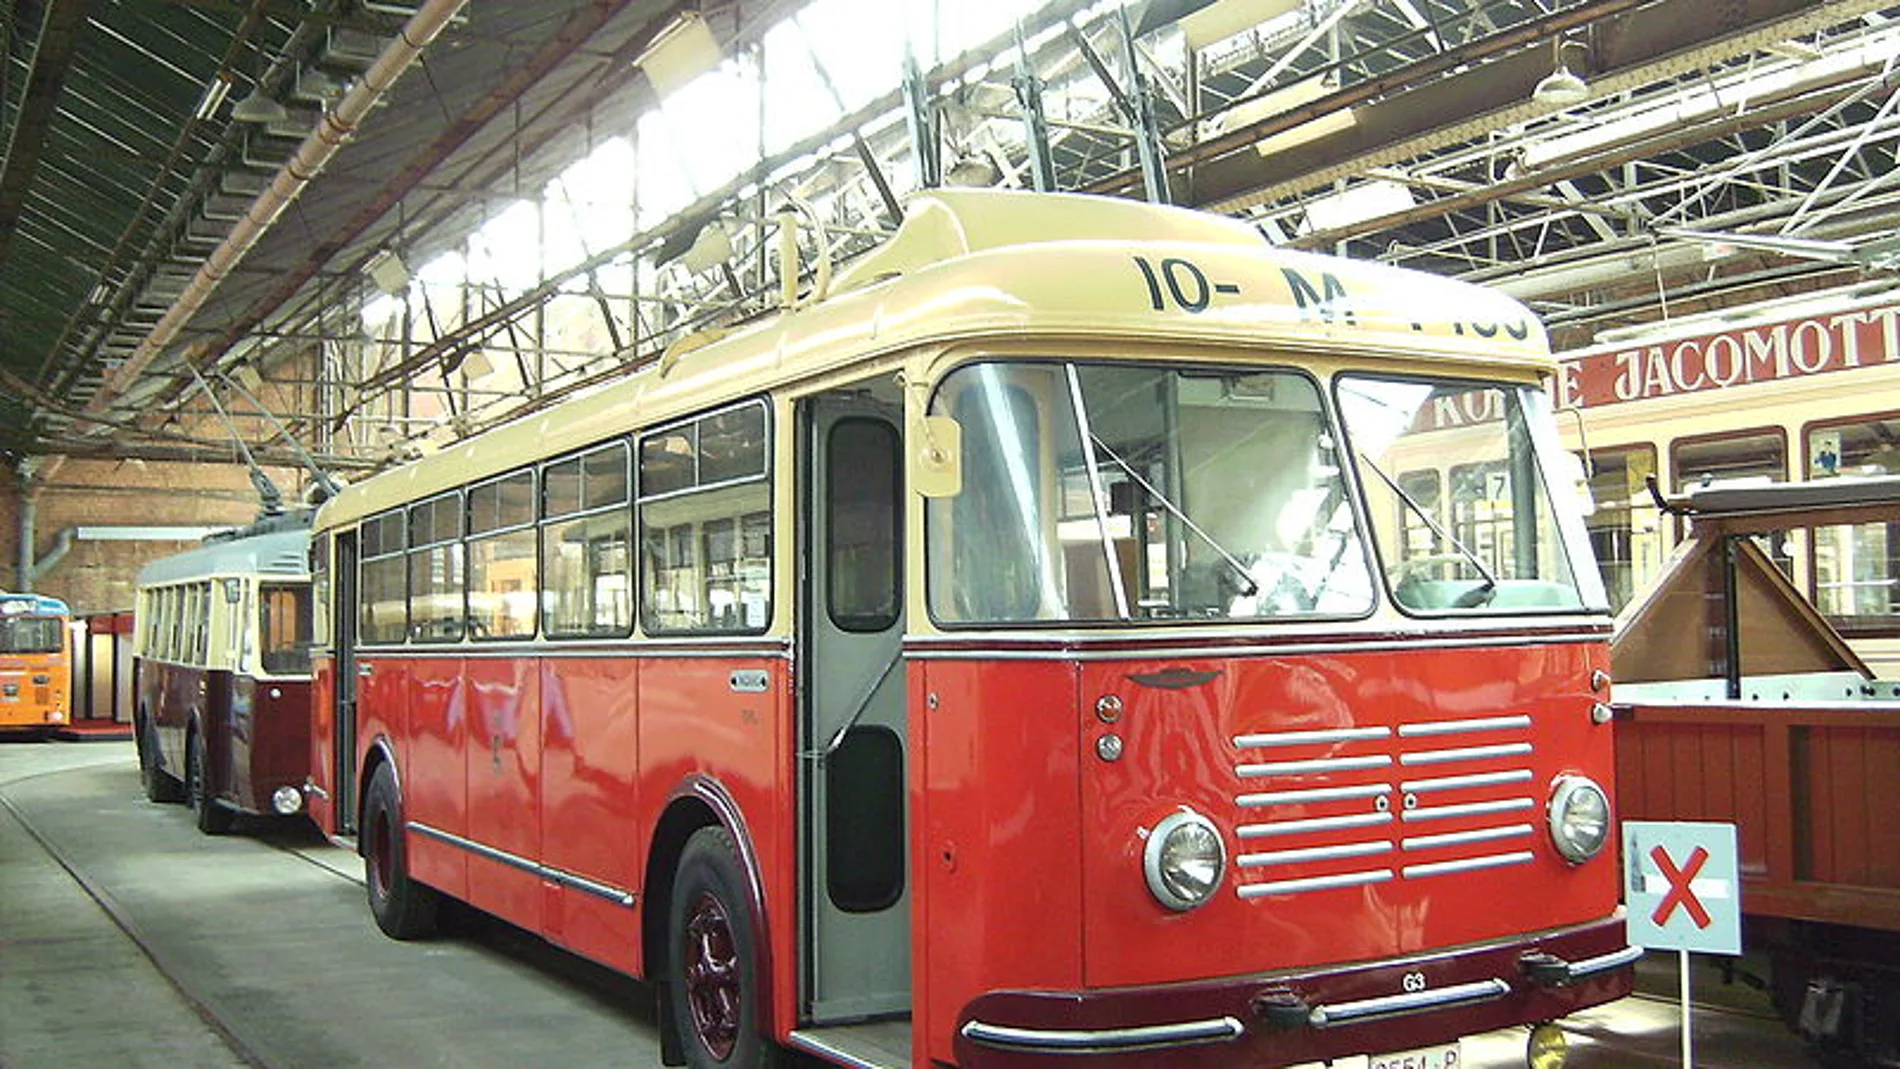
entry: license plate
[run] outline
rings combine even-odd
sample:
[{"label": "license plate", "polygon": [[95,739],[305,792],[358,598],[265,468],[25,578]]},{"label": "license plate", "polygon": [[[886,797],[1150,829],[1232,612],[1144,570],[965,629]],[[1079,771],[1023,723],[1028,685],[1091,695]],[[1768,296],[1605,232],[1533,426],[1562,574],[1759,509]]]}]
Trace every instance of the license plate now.
[{"label": "license plate", "polygon": [[1397,1053],[1370,1056],[1367,1069],[1460,1069],[1463,1065],[1461,1044],[1455,1043]]}]

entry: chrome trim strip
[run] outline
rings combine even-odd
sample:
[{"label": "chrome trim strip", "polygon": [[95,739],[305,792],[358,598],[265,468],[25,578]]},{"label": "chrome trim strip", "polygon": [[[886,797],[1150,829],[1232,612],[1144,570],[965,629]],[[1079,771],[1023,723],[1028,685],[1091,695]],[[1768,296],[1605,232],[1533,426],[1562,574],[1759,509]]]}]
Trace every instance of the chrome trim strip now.
[{"label": "chrome trim strip", "polygon": [[1507,771],[1432,778],[1401,782],[1401,789],[1406,792],[1425,793],[1469,787],[1490,786],[1531,780],[1534,774],[1528,769],[1516,769]]},{"label": "chrome trim strip", "polygon": [[1391,869],[1381,869],[1297,879],[1241,884],[1237,884],[1237,894],[1243,900],[1264,897],[1269,895],[1356,886],[1391,881],[1395,875]]},{"label": "chrome trim strip", "polygon": [[1237,836],[1242,839],[1253,839],[1315,831],[1365,827],[1389,823],[1393,818],[1388,811],[1338,816],[1300,819],[1274,822],[1240,825],[1236,830]]},{"label": "chrome trim strip", "polygon": [[1245,1028],[1235,1017],[1223,1017],[1198,1021],[1110,1029],[1078,1030],[1035,1029],[991,1024],[975,1020],[967,1022],[960,1030],[961,1035],[972,1042],[999,1049],[1026,1052],[1082,1053],[1108,1053],[1231,1041],[1245,1034]]},{"label": "chrome trim strip", "polygon": [[1242,807],[1266,807],[1285,804],[1298,804],[1329,801],[1348,800],[1379,796],[1390,792],[1393,788],[1389,782],[1348,787],[1295,789],[1279,791],[1256,792],[1239,795],[1235,802]]},{"label": "chrome trim strip", "polygon": [[[1279,657],[1428,649],[1467,649],[1516,646],[1532,647],[1577,644],[1602,644],[1608,641],[1607,634],[1569,635],[1532,634],[1478,638],[1412,639],[1378,639],[1300,644],[1222,647],[1211,634],[1206,645],[1174,646],[1090,652],[1070,648],[1085,639],[1101,642],[1130,640],[1125,633],[1107,637],[1065,633],[1045,650],[998,649],[934,650],[916,648],[926,640],[959,641],[955,637],[915,636],[906,639],[906,656],[920,660],[1059,660],[1079,662],[1145,660]],[[1023,641],[1026,636],[1011,636],[1012,641]]]},{"label": "chrome trim strip", "polygon": [[1617,951],[1576,962],[1567,963],[1568,978],[1573,981],[1633,964],[1644,955],[1644,947],[1632,945]]},{"label": "chrome trim strip", "polygon": [[855,1069],[889,1069],[884,1064],[869,1061],[834,1046],[821,1039],[793,1030],[788,1037],[790,1045],[842,1065]]},{"label": "chrome trim strip", "polygon": [[1531,798],[1515,798],[1410,809],[1404,811],[1402,819],[1408,822],[1441,819],[1463,816],[1505,812],[1534,808],[1536,804]]},{"label": "chrome trim strip", "polygon": [[1400,737],[1431,736],[1516,728],[1530,728],[1533,720],[1527,715],[1514,716],[1423,722],[1402,725],[1399,729]]},{"label": "chrome trim strip", "polygon": [[1391,852],[1393,845],[1388,839],[1276,851],[1265,851],[1241,855],[1236,858],[1237,865],[1244,868],[1252,868],[1319,860],[1327,860],[1367,856]]},{"label": "chrome trim strip", "polygon": [[1402,870],[1404,876],[1409,879],[1441,875],[1451,873],[1503,867],[1530,862],[1534,859],[1534,854],[1528,850],[1507,854],[1495,855],[1405,866]]},{"label": "chrome trim strip", "polygon": [[1392,762],[1390,755],[1369,755],[1363,756],[1245,764],[1238,765],[1235,770],[1239,776],[1249,778],[1256,777],[1323,772],[1349,771],[1388,767]]},{"label": "chrome trim strip", "polygon": [[1285,732],[1251,734],[1234,737],[1233,743],[1236,748],[1259,748],[1348,741],[1383,739],[1391,735],[1390,729],[1383,727]]},{"label": "chrome trim strip", "polygon": [[1223,625],[1171,623],[1102,627],[1073,624],[1067,628],[999,626],[939,629],[909,634],[905,643],[923,645],[976,644],[1047,645],[1141,641],[1156,643],[1184,641],[1183,634],[1193,634],[1189,648],[1204,648],[1204,643],[1253,641],[1274,633],[1309,636],[1319,642],[1331,637],[1414,645],[1419,641],[1469,642],[1474,635],[1513,641],[1542,640],[1607,642],[1615,630],[1609,613],[1560,616],[1519,617],[1420,620],[1416,618],[1382,620],[1301,618],[1252,618]]},{"label": "chrome trim strip", "polygon": [[1400,755],[1400,764],[1406,766],[1429,765],[1506,756],[1517,756],[1531,753],[1533,749],[1531,742],[1513,743],[1439,750],[1405,752]]},{"label": "chrome trim strip", "polygon": [[1444,846],[1481,842],[1532,835],[1535,828],[1529,824],[1516,824],[1467,831],[1405,838],[1400,842],[1404,850],[1429,849]]},{"label": "chrome trim strip", "polygon": [[410,821],[405,824],[408,829],[449,845],[463,849],[482,857],[537,876],[545,880],[585,892],[629,908],[635,905],[638,896],[629,891],[594,881],[583,876],[546,866],[512,853],[415,821]]},{"label": "chrome trim strip", "polygon": [[783,637],[750,635],[688,639],[643,637],[614,639],[528,640],[497,642],[449,642],[394,646],[358,646],[355,651],[357,658],[402,659],[432,658],[559,657],[639,657],[732,656],[750,651],[762,656],[790,655],[793,640]]},{"label": "chrome trim strip", "polygon": [[1468,983],[1336,1004],[1315,1006],[1309,1014],[1308,1021],[1313,1027],[1322,1028],[1370,1018],[1402,1015],[1424,1010],[1496,999],[1509,994],[1512,989],[1507,981],[1497,977]]}]

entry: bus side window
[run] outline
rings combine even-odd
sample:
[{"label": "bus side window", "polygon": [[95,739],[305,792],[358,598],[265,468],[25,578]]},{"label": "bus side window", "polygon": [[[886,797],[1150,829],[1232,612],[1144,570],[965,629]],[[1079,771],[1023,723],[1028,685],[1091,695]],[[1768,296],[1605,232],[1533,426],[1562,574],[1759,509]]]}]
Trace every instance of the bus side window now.
[{"label": "bus side window", "polygon": [[769,427],[764,403],[753,401],[644,436],[639,447],[640,542],[642,558],[641,624],[650,633],[757,633],[770,624],[772,519],[767,461]]},{"label": "bus side window", "polygon": [[542,573],[542,625],[546,634],[556,637],[623,637],[631,631],[631,519],[628,509],[628,448],[622,441],[543,468],[541,545]]}]

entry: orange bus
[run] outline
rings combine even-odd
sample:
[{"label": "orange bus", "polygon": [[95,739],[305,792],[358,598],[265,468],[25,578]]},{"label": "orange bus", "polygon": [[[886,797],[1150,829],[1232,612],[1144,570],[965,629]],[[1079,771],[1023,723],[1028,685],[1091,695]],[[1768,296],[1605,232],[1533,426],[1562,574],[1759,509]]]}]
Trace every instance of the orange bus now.
[{"label": "orange bus", "polygon": [[[1607,606],[1575,495],[1554,492],[1562,453],[1545,390],[1555,368],[1540,324],[1509,298],[1448,280],[1275,249],[1244,223],[1106,198],[948,189],[918,195],[891,241],[780,313],[678,344],[652,367],[341,491],[313,525],[318,616],[312,814],[364,854],[370,912],[393,938],[427,935],[444,896],[471,904],[656,985],[666,1058],[696,1066],[768,1066],[785,1047],[848,1066],[1274,1066],[1366,1054],[1372,1066],[1454,1066],[1465,1034],[1523,1024],[1540,1059],[1562,1045],[1555,1018],[1624,995],[1632,982],[1613,857]],[[1493,415],[1454,432],[1485,491],[1482,537],[1432,522],[1392,475],[1453,405]]]},{"label": "orange bus", "polygon": [[43,595],[0,592],[0,733],[41,733],[67,724],[71,716],[70,694],[72,653],[69,609],[63,601]]}]

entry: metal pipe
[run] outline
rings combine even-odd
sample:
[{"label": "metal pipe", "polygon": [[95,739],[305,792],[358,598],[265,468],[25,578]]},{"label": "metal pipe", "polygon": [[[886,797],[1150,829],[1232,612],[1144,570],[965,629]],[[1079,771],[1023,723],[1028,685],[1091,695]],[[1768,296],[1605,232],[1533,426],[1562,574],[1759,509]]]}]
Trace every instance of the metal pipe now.
[{"label": "metal pipe", "polygon": [[23,485],[21,492],[21,507],[18,522],[17,566],[14,586],[20,593],[31,593],[34,589],[34,551],[37,505],[37,488],[30,485]]},{"label": "metal pipe", "polygon": [[326,111],[320,124],[280,169],[268,187],[258,195],[216,250],[206,259],[183,292],[115,374],[111,376],[85,407],[89,415],[103,410],[156,359],[228,275],[303,190],[333,158],[367,114],[468,0],[427,0],[334,108]]}]

